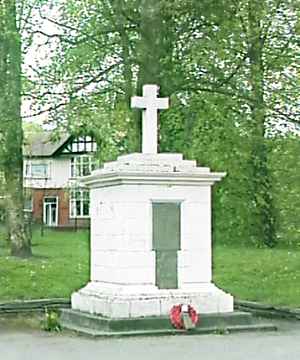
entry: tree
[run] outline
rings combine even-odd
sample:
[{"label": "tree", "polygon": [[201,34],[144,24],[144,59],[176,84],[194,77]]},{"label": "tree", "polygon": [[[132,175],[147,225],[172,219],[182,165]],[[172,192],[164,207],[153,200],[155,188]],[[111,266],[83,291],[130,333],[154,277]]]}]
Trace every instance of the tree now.
[{"label": "tree", "polygon": [[251,87],[251,101],[250,105],[251,117],[251,123],[250,128],[252,141],[251,158],[253,173],[252,172],[253,197],[255,220],[253,226],[255,233],[255,238],[261,237],[263,243],[271,247],[277,244],[276,233],[276,218],[273,200],[272,182],[268,164],[268,158],[266,142],[266,129],[267,107],[264,98],[264,79],[265,75],[264,64],[264,40],[262,30],[262,16],[264,15],[265,5],[263,1],[251,1],[248,5],[248,42],[249,72],[249,83]]},{"label": "tree", "polygon": [[[161,151],[180,151],[187,155],[195,157],[202,163],[230,171],[225,192],[218,187],[216,199],[218,213],[234,228],[226,231],[234,236],[236,225],[241,229],[241,236],[258,245],[274,246],[276,242],[276,212],[273,205],[272,175],[270,171],[268,145],[270,134],[282,121],[297,121],[297,109],[293,105],[297,96],[296,58],[299,45],[296,29],[297,12],[295,0],[271,0],[255,1],[243,0],[217,1],[175,0],[171,2],[166,0],[92,1],[80,2],[71,0],[61,6],[55,19],[41,14],[41,19],[56,27],[56,33],[49,34],[38,29],[33,30],[44,38],[47,44],[55,42],[57,46],[52,56],[51,65],[35,69],[38,77],[30,79],[35,85],[35,97],[42,99],[38,104],[48,109],[55,119],[69,129],[83,126],[95,129],[108,154],[112,148],[114,156],[120,151],[136,151],[139,147],[140,119],[127,110],[131,93],[139,93],[143,82],[160,82],[162,95],[171,96],[173,110],[162,113],[160,127]],[[227,211],[233,208],[233,203],[239,211]]]},{"label": "tree", "polygon": [[280,242],[288,245],[297,246],[299,245],[299,234],[300,214],[298,210],[300,206],[300,175],[299,168],[295,162],[295,159],[299,158],[300,146],[299,135],[291,134],[283,136],[278,134],[269,145],[272,151],[270,151],[270,168],[273,175],[274,201],[275,205],[278,210],[278,214],[277,235]]},{"label": "tree", "polygon": [[24,122],[23,124],[23,128],[24,142],[25,146],[33,141],[33,139],[40,135],[44,134],[44,130],[41,125],[31,122]]},{"label": "tree", "polygon": [[30,239],[25,228],[23,206],[24,202],[23,195],[23,158],[22,154],[23,138],[21,112],[21,41],[20,34],[17,27],[16,1],[10,0],[0,2],[0,22],[1,26],[0,41],[0,108],[1,120],[0,124],[1,138],[0,159],[5,179],[6,203],[7,220],[10,236],[11,252],[12,256],[27,257],[31,255]]},{"label": "tree", "polygon": [[[76,1],[68,1],[58,8],[56,18],[44,16],[41,9],[41,20],[57,28],[52,34],[40,30],[41,26],[32,29],[33,34],[42,36],[45,42],[51,48],[56,44],[55,52],[49,54],[52,61],[46,66],[37,67],[30,80],[35,84],[35,92],[29,95],[37,99],[36,115],[49,110],[51,121],[68,126],[76,118],[78,124],[83,119],[74,114],[79,109],[85,110],[107,108],[124,111],[124,103],[129,108],[130,98],[133,93],[140,93],[142,84],[147,83],[159,82],[162,95],[166,94],[170,95],[182,90],[186,73],[183,59],[186,49],[181,50],[183,42],[193,41],[195,31],[199,31],[203,28],[209,32],[212,25],[203,18],[196,19],[200,12],[206,13],[215,6],[215,1],[202,1],[200,5],[193,1],[182,2],[177,0],[170,5],[170,1],[118,0],[110,2],[100,1],[88,1],[83,4]],[[131,115],[131,110],[126,117],[128,123],[125,143],[130,151],[137,151],[140,146],[140,117]],[[102,123],[106,121],[112,124],[111,119],[102,118]],[[193,17],[192,23],[189,18],[190,11]]]},{"label": "tree", "polygon": [[[233,160],[227,153],[227,158],[237,163],[241,157],[248,165],[240,164],[245,172],[229,173],[231,177],[236,175],[236,184],[230,190],[233,201],[235,189],[246,174],[248,185],[245,181],[242,188],[247,190],[243,197],[251,211],[244,228],[248,227],[247,238],[257,245],[275,246],[277,242],[276,225],[277,211],[273,203],[274,192],[272,188],[273,176],[270,167],[270,143],[280,124],[298,120],[297,100],[299,83],[296,58],[299,47],[299,34],[297,34],[297,10],[295,1],[250,1],[243,0],[228,2],[227,10],[232,13],[230,21],[216,22],[216,33],[222,42],[222,49],[213,40],[207,47],[201,42],[191,43],[191,52],[196,55],[192,62],[194,68],[198,67],[202,72],[200,82],[196,82],[195,72],[189,72],[190,83],[187,88],[190,93],[197,92],[204,99],[197,102],[207,109],[205,114],[213,119],[221,115],[223,119],[219,126],[230,128],[233,136],[228,138],[224,129],[222,136],[226,136],[226,144],[222,143],[217,136],[212,136],[205,149],[202,143],[206,136],[199,126],[205,126],[207,135],[212,125],[208,125],[206,121],[194,121],[196,127],[193,132],[193,126],[182,128],[183,138],[194,140],[195,153],[199,153],[199,159],[210,164],[213,156],[207,153],[207,147],[212,148],[218,156],[220,160],[226,156],[223,152],[216,151],[215,144],[222,150],[233,141],[241,147]],[[221,217],[229,224],[234,220],[227,218],[228,210],[232,208],[232,200],[225,207],[222,203],[225,214]],[[194,102],[192,94],[190,98],[194,113],[202,114],[202,109]],[[224,168],[233,169],[232,165],[228,161]],[[217,200],[226,197],[219,191]],[[203,64],[203,59],[207,59],[207,54],[211,61]],[[241,204],[236,204],[236,208],[243,208]],[[239,214],[238,221],[244,221]],[[189,113],[189,118],[194,119],[193,115]],[[202,136],[199,142],[199,129]],[[227,103],[224,107],[224,97]],[[245,215],[245,210],[239,213]],[[214,135],[219,133],[217,128]],[[220,114],[220,109],[225,110]]]}]

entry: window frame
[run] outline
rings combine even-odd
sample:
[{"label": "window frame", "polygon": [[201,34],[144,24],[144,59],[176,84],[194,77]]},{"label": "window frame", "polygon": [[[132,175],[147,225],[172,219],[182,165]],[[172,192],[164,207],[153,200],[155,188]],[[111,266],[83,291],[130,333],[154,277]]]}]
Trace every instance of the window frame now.
[{"label": "window frame", "polygon": [[[71,189],[70,191],[69,206],[69,216],[71,219],[80,218],[90,218],[90,192],[88,189],[84,188],[82,189]],[[87,202],[88,204],[88,215],[84,215],[84,206]],[[78,215],[78,213],[77,202],[79,202],[80,210]],[[78,192],[79,193],[79,197],[77,197]],[[75,193],[75,196],[72,195]],[[88,196],[84,195],[88,194]]]},{"label": "window frame", "polygon": [[[49,179],[50,177],[50,163],[46,161],[46,162],[41,161],[37,162],[30,161],[26,161],[25,164],[24,169],[25,175],[24,173],[25,178],[42,179]],[[33,174],[33,167],[35,167],[36,166],[44,166],[46,171],[45,170],[44,175],[40,174],[36,175]]]},{"label": "window frame", "polygon": [[[96,168],[96,161],[94,157],[95,156],[87,155],[82,155],[78,156],[72,156],[70,160],[70,177],[71,179],[75,179],[81,177],[90,175],[92,171]],[[85,174],[84,172],[85,160],[88,159],[88,163],[87,164],[88,168],[88,172]]]}]

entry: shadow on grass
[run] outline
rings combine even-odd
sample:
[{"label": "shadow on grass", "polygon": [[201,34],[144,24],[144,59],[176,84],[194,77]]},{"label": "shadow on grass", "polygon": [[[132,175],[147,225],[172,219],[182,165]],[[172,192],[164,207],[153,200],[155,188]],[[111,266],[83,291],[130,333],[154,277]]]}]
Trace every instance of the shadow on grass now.
[{"label": "shadow on grass", "polygon": [[32,254],[32,256],[28,257],[19,257],[10,255],[9,250],[9,248],[5,248],[9,251],[5,254],[1,254],[1,251],[0,254],[0,259],[8,259],[20,261],[24,260],[25,261],[34,261],[47,260],[51,259],[51,257],[43,255],[40,255]]},{"label": "shadow on grass", "polygon": [[37,255],[33,254],[30,258],[27,259],[38,260],[49,260],[51,257],[43,255]]}]

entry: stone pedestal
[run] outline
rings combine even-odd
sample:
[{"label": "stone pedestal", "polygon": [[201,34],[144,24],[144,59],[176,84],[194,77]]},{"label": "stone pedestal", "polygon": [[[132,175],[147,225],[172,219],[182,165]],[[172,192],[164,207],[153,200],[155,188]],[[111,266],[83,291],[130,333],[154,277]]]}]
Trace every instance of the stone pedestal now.
[{"label": "stone pedestal", "polygon": [[[85,287],[72,295],[72,309],[113,318],[135,318],[149,316],[163,316],[168,314],[172,306],[182,303],[191,305],[200,313],[221,313],[233,311],[233,297],[219,289],[212,283],[211,208],[211,186],[226,174],[210,172],[209,168],[197,167],[194,161],[182,160],[182,154],[132,154],[119,157],[117,161],[105,164],[103,169],[95,171],[82,182],[91,189],[91,280]],[[176,278],[177,286],[173,289],[162,289],[157,286],[156,252],[153,245],[153,203],[175,203],[180,205],[180,245],[177,252],[176,263],[177,271]]]}]

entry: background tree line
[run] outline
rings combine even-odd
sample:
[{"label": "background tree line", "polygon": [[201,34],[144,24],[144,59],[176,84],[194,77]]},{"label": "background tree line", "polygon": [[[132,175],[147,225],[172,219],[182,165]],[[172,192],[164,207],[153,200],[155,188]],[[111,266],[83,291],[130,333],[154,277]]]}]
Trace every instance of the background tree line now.
[{"label": "background tree line", "polygon": [[215,211],[214,228],[215,241],[246,243],[274,246],[279,242],[297,242],[299,235],[299,214],[296,210],[299,200],[299,181],[296,161],[299,150],[299,135],[281,131],[285,127],[297,128],[299,120],[299,4],[294,0],[201,0],[173,0],[88,0],[84,2],[57,0],[38,2],[27,0],[26,4],[32,15],[26,17],[22,34],[24,52],[34,46],[41,56],[32,64],[27,65],[27,76],[23,83],[23,97],[32,101],[31,115],[48,114],[48,121],[74,134],[89,131],[94,133],[100,146],[102,161],[113,159],[120,153],[140,150],[141,115],[129,109],[129,97],[140,92],[144,83],[159,83],[162,96],[171,96],[172,108],[161,115],[160,128],[160,151],[179,151],[189,158],[196,158],[200,164],[228,172],[227,178],[216,188],[214,196]]}]

